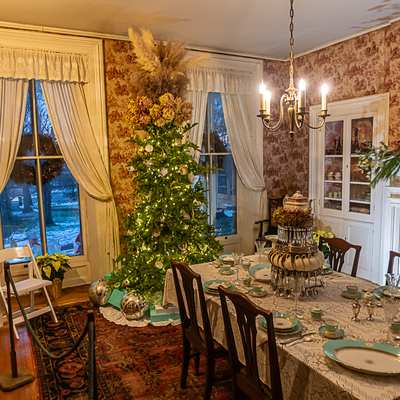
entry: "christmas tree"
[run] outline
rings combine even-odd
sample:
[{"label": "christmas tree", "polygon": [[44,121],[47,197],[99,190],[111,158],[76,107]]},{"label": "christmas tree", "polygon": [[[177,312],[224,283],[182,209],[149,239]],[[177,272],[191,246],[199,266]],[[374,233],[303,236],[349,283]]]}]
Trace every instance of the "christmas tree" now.
[{"label": "christmas tree", "polygon": [[120,266],[112,275],[108,282],[112,285],[123,287],[127,292],[132,291],[142,297],[149,297],[162,290],[166,271],[170,266],[171,258],[191,264],[211,261],[223,248],[216,239],[216,234],[212,225],[208,224],[208,216],[205,210],[206,199],[200,176],[209,172],[209,168],[199,165],[188,152],[191,148],[197,150],[197,146],[187,140],[187,133],[193,126],[188,123],[192,113],[192,105],[183,99],[188,81],[186,74],[188,68],[200,59],[186,60],[186,49],[182,42],[164,44],[161,40],[154,44],[154,39],[148,31],[142,30],[142,37],[130,31],[137,63],[137,69],[132,78],[133,97],[128,104],[127,122],[137,132],[129,141],[135,146],[136,154],[131,160],[128,167],[132,172],[136,189],[133,195],[137,202],[134,211],[126,216],[125,221],[127,234],[125,238],[128,253],[119,257]]}]

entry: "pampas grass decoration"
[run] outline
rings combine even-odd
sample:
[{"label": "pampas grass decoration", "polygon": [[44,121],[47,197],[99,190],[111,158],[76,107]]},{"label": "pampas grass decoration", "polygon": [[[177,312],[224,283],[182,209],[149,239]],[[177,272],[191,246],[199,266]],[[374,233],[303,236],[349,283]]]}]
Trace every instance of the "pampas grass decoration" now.
[{"label": "pampas grass decoration", "polygon": [[136,56],[136,64],[131,79],[132,93],[134,97],[141,96],[149,97],[153,102],[165,93],[170,93],[175,97],[185,98],[186,92],[186,88],[189,82],[187,75],[188,70],[208,58],[206,54],[186,59],[188,51],[185,44],[181,41],[173,42],[170,41],[166,44],[160,39],[156,41],[151,33],[145,29],[141,29],[142,36],[129,28],[129,37],[134,47],[133,50]]}]

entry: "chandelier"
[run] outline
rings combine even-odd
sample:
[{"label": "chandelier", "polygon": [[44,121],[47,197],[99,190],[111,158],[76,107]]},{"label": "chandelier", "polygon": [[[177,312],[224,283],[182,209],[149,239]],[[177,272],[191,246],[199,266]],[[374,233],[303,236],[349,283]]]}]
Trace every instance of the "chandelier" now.
[{"label": "chandelier", "polygon": [[323,84],[321,90],[322,97],[321,112],[319,117],[323,119],[320,125],[316,127],[312,127],[306,122],[305,117],[308,113],[306,110],[306,88],[305,81],[301,78],[299,86],[299,90],[294,87],[293,76],[293,47],[294,41],[293,34],[294,28],[293,19],[294,15],[293,0],[290,0],[290,35],[290,66],[289,70],[290,78],[290,84],[288,89],[286,89],[286,93],[281,96],[280,103],[280,114],[278,123],[274,126],[269,125],[271,115],[270,106],[271,94],[267,89],[263,81],[260,87],[260,93],[261,99],[260,114],[256,116],[261,118],[264,126],[271,132],[277,131],[283,123],[284,105],[287,105],[287,110],[289,122],[289,133],[293,142],[294,128],[301,129],[304,124],[313,129],[319,129],[324,125],[325,119],[329,116],[327,108],[327,96],[328,88],[326,84]]}]

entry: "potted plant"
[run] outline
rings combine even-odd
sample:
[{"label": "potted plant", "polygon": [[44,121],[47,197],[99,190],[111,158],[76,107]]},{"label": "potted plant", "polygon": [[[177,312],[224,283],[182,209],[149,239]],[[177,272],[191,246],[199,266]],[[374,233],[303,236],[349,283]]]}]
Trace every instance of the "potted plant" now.
[{"label": "potted plant", "polygon": [[55,253],[53,254],[46,254],[43,256],[37,256],[36,259],[37,265],[43,279],[52,281],[52,286],[48,287],[50,298],[55,299],[61,297],[62,287],[62,282],[64,278],[64,273],[71,269],[69,263],[70,257],[66,256],[66,254]]}]

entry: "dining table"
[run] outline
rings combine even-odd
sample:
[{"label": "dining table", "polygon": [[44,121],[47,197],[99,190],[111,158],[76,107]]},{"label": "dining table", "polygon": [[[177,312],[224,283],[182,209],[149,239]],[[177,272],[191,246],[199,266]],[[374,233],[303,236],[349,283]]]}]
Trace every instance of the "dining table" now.
[{"label": "dining table", "polygon": [[[284,343],[290,336],[276,334],[280,371],[284,398],[288,400],[313,399],[329,400],[362,399],[368,400],[389,399],[400,399],[400,375],[365,373],[344,366],[327,355],[323,347],[326,343],[341,340],[362,341],[366,346],[373,347],[387,336],[388,326],[385,320],[384,311],[378,300],[371,320],[367,320],[368,314],[362,300],[357,322],[352,320],[354,299],[344,298],[343,293],[349,285],[357,285],[359,293],[365,293],[379,286],[363,279],[334,271],[329,274],[318,278],[318,293],[298,298],[298,311],[301,315],[298,319],[303,327],[296,337],[308,332],[312,337],[310,341],[302,340],[290,346]],[[235,290],[244,293],[255,304],[274,313],[293,315],[295,307],[293,298],[274,292],[270,284],[265,280],[257,282],[254,277],[250,286],[236,285]],[[219,263],[209,262],[190,266],[192,270],[201,275],[203,286],[206,282],[218,280],[228,281],[232,286],[239,270],[239,280],[250,276],[248,272],[255,270],[236,266],[232,275],[222,275]],[[204,292],[213,338],[223,346],[227,347],[219,295]],[[257,327],[257,357],[260,380],[269,384],[267,333],[258,320]],[[163,302],[165,306],[169,304],[178,305],[171,268],[166,273]],[[337,320],[342,337],[335,339],[328,338],[320,332],[326,320]],[[245,257],[250,263],[250,268],[257,265],[262,265],[267,268],[269,264],[268,255],[253,255]],[[254,297],[248,293],[254,283],[260,284],[267,293],[265,297]],[[239,358],[244,364],[244,355],[237,325],[233,324]],[[320,319],[312,318],[310,312],[311,307],[322,309],[323,313]],[[233,305],[228,304],[230,316],[233,321],[236,316]],[[399,350],[400,341],[393,341],[393,348]]]}]

